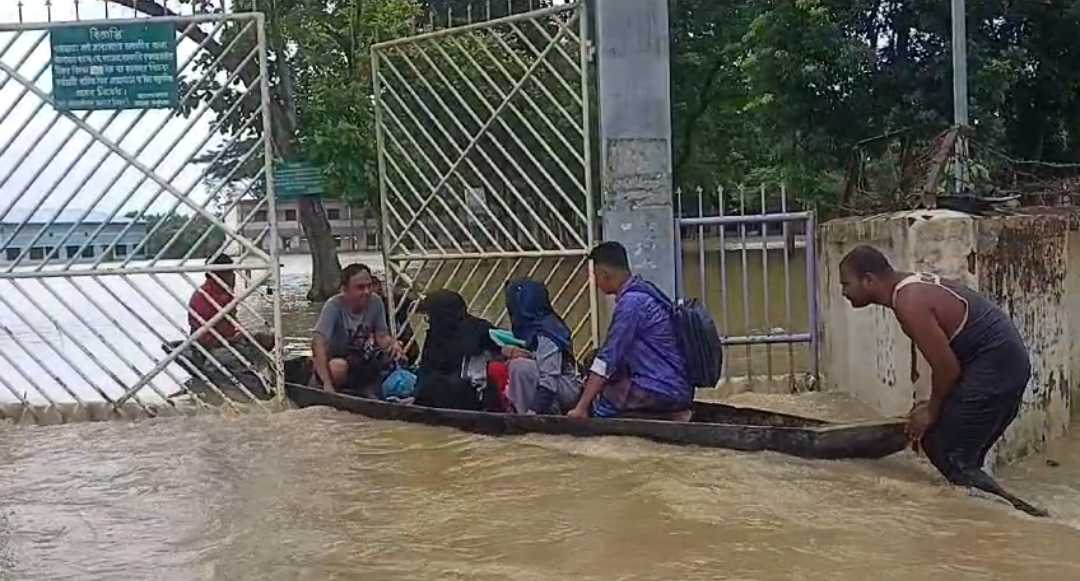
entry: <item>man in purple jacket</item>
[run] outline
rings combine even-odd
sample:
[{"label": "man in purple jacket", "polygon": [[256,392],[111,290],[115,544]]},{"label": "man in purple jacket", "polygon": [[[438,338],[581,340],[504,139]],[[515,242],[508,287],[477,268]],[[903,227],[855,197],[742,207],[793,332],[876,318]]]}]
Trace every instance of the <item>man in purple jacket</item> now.
[{"label": "man in purple jacket", "polygon": [[687,379],[685,361],[678,344],[672,301],[652,283],[631,274],[626,249],[618,242],[606,242],[597,246],[591,254],[597,286],[604,294],[617,296],[607,339],[594,360],[581,397],[577,405],[568,415],[572,417],[610,417],[625,416],[688,420],[694,394]]}]

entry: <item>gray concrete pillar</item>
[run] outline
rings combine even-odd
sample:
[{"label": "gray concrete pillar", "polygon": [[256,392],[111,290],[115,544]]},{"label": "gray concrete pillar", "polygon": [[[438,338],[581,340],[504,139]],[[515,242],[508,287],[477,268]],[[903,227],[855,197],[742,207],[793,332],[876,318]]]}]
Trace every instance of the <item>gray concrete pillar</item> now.
[{"label": "gray concrete pillar", "polygon": [[601,156],[601,184],[604,239],[617,241],[626,246],[633,269],[672,296],[675,292],[675,235],[673,207],[669,43],[668,5],[666,0],[596,0]]}]

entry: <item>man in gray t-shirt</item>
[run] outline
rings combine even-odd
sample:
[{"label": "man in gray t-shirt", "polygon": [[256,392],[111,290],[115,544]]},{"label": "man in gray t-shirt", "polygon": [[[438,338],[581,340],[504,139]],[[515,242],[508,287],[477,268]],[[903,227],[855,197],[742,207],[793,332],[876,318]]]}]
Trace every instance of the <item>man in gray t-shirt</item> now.
[{"label": "man in gray t-shirt", "polygon": [[[350,369],[350,361],[354,367],[359,365],[378,364],[374,352],[378,350],[395,359],[402,359],[402,346],[390,335],[386,320],[385,309],[382,299],[373,292],[373,280],[369,268],[360,264],[352,264],[343,269],[341,293],[328,300],[324,305],[318,321],[313,331],[313,347],[314,381],[328,391],[332,392],[347,385],[349,378],[367,375],[359,369]],[[355,385],[352,389],[365,390],[371,386]]]}]

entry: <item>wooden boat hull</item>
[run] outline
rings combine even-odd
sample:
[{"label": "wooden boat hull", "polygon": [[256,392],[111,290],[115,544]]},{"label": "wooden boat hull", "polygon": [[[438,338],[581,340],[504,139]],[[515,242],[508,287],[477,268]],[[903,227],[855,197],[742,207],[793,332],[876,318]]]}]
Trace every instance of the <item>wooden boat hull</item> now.
[{"label": "wooden boat hull", "polygon": [[772,451],[806,458],[825,459],[858,458],[879,458],[901,451],[907,444],[903,420],[891,420],[845,424],[833,424],[819,420],[759,410],[705,402],[695,403],[695,421],[683,422],[637,419],[593,419],[582,420],[559,416],[508,414],[444,409],[366,399],[290,383],[285,386],[288,397],[299,407],[326,406],[376,419],[408,422],[450,427],[487,435],[517,435],[535,433],[583,437],[612,436],[638,437],[664,443],[731,449],[745,451]]}]

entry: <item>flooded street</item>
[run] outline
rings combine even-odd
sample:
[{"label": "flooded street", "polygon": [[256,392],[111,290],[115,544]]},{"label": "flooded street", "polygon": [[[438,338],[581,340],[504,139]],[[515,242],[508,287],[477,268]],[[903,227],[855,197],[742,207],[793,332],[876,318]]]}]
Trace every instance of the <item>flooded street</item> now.
[{"label": "flooded street", "polygon": [[[1049,452],[1002,471],[1005,485],[1055,514],[1050,520],[1033,520],[1002,504],[949,487],[923,462],[908,452],[882,461],[813,462],[778,455],[671,446],[624,438],[580,439],[545,436],[490,438],[444,429],[369,420],[322,408],[274,414],[196,417],[38,427],[0,425],[0,581],[240,580],[637,579],[1030,579],[1080,579],[1080,426]],[[863,407],[836,394],[772,395],[743,393],[730,398],[733,403],[838,420],[866,417]],[[286,257],[283,284],[285,333],[301,349],[319,308],[300,298],[308,283],[302,258]],[[382,270],[375,255],[346,256]]]},{"label": "flooded street", "polygon": [[882,461],[810,462],[777,455],[675,447],[622,438],[583,440],[561,437],[488,438],[445,429],[372,421],[324,408],[270,415],[80,424],[41,428],[0,428],[0,580],[159,580],[622,579],[1077,579],[1080,573],[1080,431],[1049,454],[1061,466],[1049,468],[1043,456],[1004,471],[1005,483],[1049,508],[1056,517],[1043,521],[1028,518],[1001,504],[947,487],[907,453]]},{"label": "flooded street", "polygon": [[[1080,64],[1068,38],[1080,37],[1080,2],[909,2],[578,0],[0,0],[0,581],[1080,581]],[[931,383],[935,398],[908,428],[969,450],[1008,413],[1019,419],[1006,438],[1008,457],[1044,450],[994,472],[1000,485],[1051,515],[1036,519],[998,498],[954,486],[910,449],[879,460],[827,460],[660,443],[630,437],[484,436],[448,428],[373,419],[324,407],[299,408],[286,395],[396,418],[451,423],[490,432],[643,433],[659,439],[785,450],[817,456],[863,456],[898,447],[900,422],[883,420],[873,410],[906,411]],[[437,399],[541,409],[564,405],[575,364],[605,372],[605,390],[588,380],[580,406],[638,418],[697,416],[698,424],[481,415],[402,404]],[[330,305],[312,358],[312,332],[325,304],[307,301],[314,258],[323,269],[333,256],[378,274],[405,356],[383,336],[378,308],[358,299],[367,279],[345,279],[355,293]],[[421,301],[442,287],[461,293],[470,313],[518,336],[519,343],[459,315],[461,301]],[[681,409],[687,384],[714,384],[695,396],[755,410]],[[670,305],[626,277],[631,270],[686,300]],[[389,403],[330,397],[305,385],[388,396]],[[945,444],[936,447],[969,483],[971,464]],[[521,343],[487,371],[477,352]],[[412,346],[430,338],[425,366],[415,374]],[[616,346],[592,356],[614,316]],[[510,284],[521,277],[544,282],[545,294]],[[312,297],[329,295],[338,282],[321,277]],[[838,425],[772,416],[757,409],[821,419]]]}]

